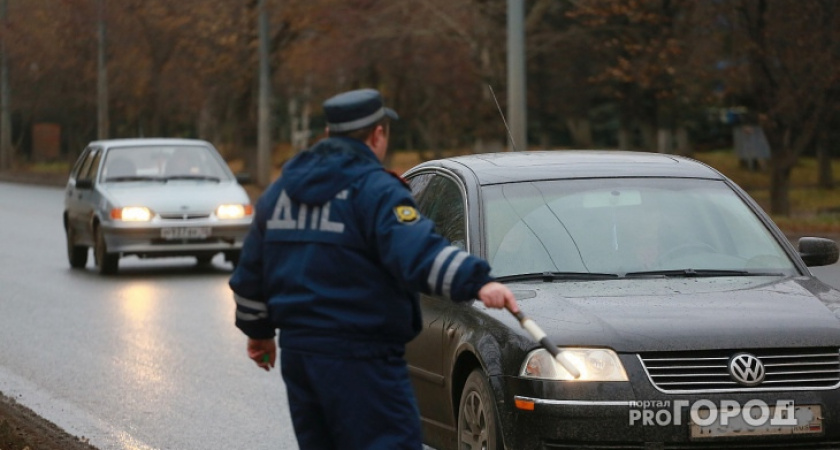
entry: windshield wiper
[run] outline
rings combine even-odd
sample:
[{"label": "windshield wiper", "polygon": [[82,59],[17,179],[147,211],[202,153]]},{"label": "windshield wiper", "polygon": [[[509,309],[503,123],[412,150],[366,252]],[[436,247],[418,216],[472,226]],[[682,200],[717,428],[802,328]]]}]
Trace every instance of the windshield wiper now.
[{"label": "windshield wiper", "polygon": [[497,277],[497,281],[503,282],[510,281],[541,280],[547,282],[559,280],[589,281],[592,280],[617,279],[619,274],[603,273],[577,272],[543,272],[541,273],[534,273],[509,275]]},{"label": "windshield wiper", "polygon": [[168,176],[164,179],[167,181],[172,180],[200,180],[213,181],[218,183],[222,180],[218,177],[203,175],[174,175],[172,176]]},{"label": "windshield wiper", "polygon": [[165,182],[166,180],[158,177],[148,176],[141,176],[133,175],[131,176],[125,176],[109,177],[105,179],[105,182],[112,182],[145,181],[161,181]]},{"label": "windshield wiper", "polygon": [[780,273],[760,272],[753,272],[742,270],[729,270],[707,269],[696,269],[686,268],[688,269],[664,270],[633,272],[626,273],[624,277],[646,277],[651,276],[674,277],[716,277],[739,276],[784,276]]}]

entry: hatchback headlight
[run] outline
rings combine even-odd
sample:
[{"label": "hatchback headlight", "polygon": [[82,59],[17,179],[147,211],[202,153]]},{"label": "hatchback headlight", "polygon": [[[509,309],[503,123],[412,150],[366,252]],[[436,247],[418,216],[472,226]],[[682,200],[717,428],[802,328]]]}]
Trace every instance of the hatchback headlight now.
[{"label": "hatchback headlight", "polygon": [[111,218],[117,220],[136,222],[150,221],[152,219],[153,215],[150,209],[145,207],[130,206],[132,207],[115,208],[111,210]]},{"label": "hatchback headlight", "polygon": [[610,349],[590,348],[560,348],[559,351],[580,371],[581,375],[577,380],[571,376],[552,356],[546,349],[540,349],[530,352],[521,368],[520,376],[528,378],[570,381],[628,381],[626,373],[616,353]]},{"label": "hatchback headlight", "polygon": [[216,216],[220,219],[240,219],[251,215],[253,210],[252,205],[230,204],[222,204],[216,210]]}]

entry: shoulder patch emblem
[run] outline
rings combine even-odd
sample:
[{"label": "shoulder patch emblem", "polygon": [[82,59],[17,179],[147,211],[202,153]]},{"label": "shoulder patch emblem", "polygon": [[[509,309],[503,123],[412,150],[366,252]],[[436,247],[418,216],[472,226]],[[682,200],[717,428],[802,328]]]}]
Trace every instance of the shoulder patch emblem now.
[{"label": "shoulder patch emblem", "polygon": [[394,212],[398,220],[402,223],[412,223],[418,220],[419,215],[415,208],[410,206],[398,206],[394,208]]}]

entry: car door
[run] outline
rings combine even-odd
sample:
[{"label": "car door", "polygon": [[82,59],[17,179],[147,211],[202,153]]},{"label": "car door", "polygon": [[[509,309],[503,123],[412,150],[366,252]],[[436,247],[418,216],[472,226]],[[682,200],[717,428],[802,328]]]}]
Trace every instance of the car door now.
[{"label": "car door", "polygon": [[[455,305],[448,299],[436,296],[421,295],[420,300],[423,313],[423,329],[420,335],[407,345],[407,355],[418,401],[424,420],[434,423],[452,423],[452,411],[448,401],[447,382],[450,372],[448,357],[451,351],[451,342],[457,331],[455,325],[449,321],[447,312]],[[463,190],[457,178],[444,172],[418,174],[409,180],[421,213],[435,222],[435,230],[450,241],[455,246],[463,250],[467,249],[465,211]]]},{"label": "car door", "polygon": [[77,242],[92,245],[93,241],[92,230],[90,226],[98,200],[98,196],[95,191],[96,180],[102,151],[98,148],[89,148],[84,160],[79,168],[75,178],[71,178],[68,187],[68,221],[76,233]]}]

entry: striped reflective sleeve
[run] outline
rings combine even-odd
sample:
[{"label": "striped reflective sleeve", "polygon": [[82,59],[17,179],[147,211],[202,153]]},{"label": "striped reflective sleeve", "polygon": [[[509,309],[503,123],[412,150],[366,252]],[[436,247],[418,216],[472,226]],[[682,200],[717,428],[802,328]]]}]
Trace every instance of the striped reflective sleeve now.
[{"label": "striped reflective sleeve", "polygon": [[451,292],[452,282],[458,270],[464,261],[469,255],[467,252],[459,251],[458,252],[449,265],[443,279],[442,295],[451,298]]},{"label": "striped reflective sleeve", "polygon": [[434,261],[427,281],[429,289],[432,294],[441,295],[450,297],[451,293],[451,285],[458,270],[464,261],[470,255],[454,246],[448,246],[441,250],[436,257]]},{"label": "striped reflective sleeve", "polygon": [[268,318],[268,309],[266,303],[248,299],[239,295],[234,292],[234,299],[237,305],[236,317],[241,320],[248,321],[253,321]]},{"label": "striped reflective sleeve", "polygon": [[447,246],[440,251],[435,258],[427,280],[429,291],[433,294],[440,294],[440,287],[438,281],[439,275],[447,259],[450,255],[458,250],[458,248],[453,246]]}]

